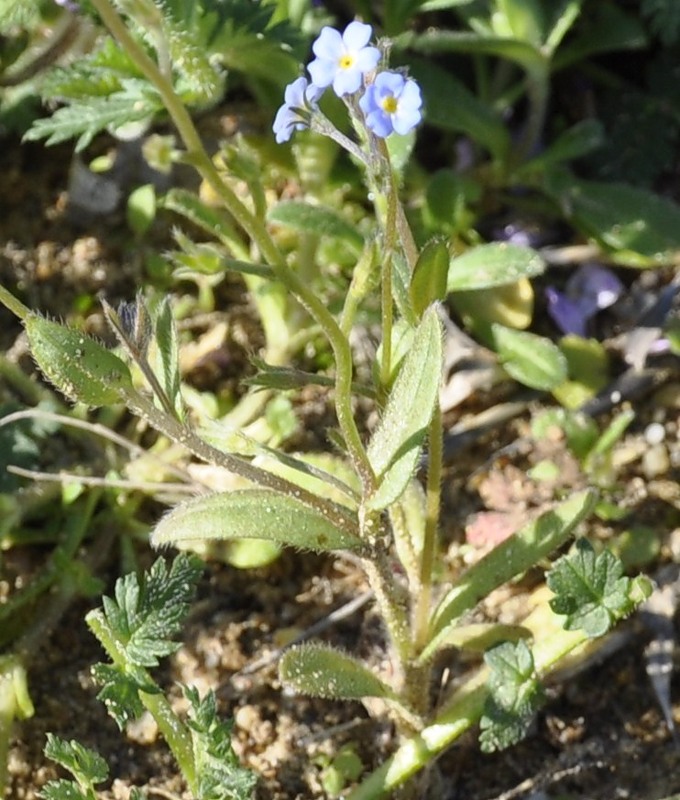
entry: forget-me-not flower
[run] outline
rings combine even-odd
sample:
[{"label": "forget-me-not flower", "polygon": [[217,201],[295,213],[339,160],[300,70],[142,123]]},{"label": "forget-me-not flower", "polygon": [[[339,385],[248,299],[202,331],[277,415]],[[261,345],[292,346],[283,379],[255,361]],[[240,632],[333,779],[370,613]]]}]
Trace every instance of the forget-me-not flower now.
[{"label": "forget-me-not flower", "polygon": [[277,143],[283,143],[289,140],[294,130],[299,130],[309,127],[309,118],[322,91],[319,87],[309,83],[306,78],[300,77],[286,87],[284,95],[284,103],[279,109],[274,120],[273,127]]},{"label": "forget-me-not flower", "polygon": [[568,280],[565,294],[550,286],[546,288],[545,293],[548,304],[547,309],[550,316],[563,333],[585,337],[588,322],[597,312],[614,304],[618,299],[624,290],[622,283],[612,271],[596,264],[583,264]]},{"label": "forget-me-not flower", "polygon": [[420,88],[414,80],[405,78],[402,74],[395,72],[383,72],[378,74],[373,84],[369,85],[358,103],[364,113],[367,127],[378,137],[384,138],[395,132],[402,135],[407,133],[421,121],[422,116],[421,111],[422,101]]},{"label": "forget-me-not flower", "polygon": [[325,88],[331,85],[336,95],[341,96],[355,92],[362,86],[364,74],[376,68],[380,58],[380,52],[377,47],[367,46],[372,34],[372,27],[354,20],[349,24],[342,35],[336,30],[327,26],[323,28],[312,48],[316,58],[307,66],[314,85]]}]

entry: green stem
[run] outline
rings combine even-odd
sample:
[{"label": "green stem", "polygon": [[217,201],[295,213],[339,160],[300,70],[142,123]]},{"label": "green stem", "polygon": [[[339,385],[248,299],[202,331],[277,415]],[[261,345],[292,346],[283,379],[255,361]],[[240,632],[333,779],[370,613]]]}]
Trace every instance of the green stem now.
[{"label": "green stem", "polygon": [[335,405],[339,425],[354,466],[360,476],[367,494],[375,488],[375,478],[352,413],[351,394],[352,370],[351,350],[349,344],[332,315],[310,287],[290,268],[260,219],[253,215],[224,181],[215,165],[203,147],[200,137],[186,108],[175,92],[171,83],[161,72],[153,61],[132,37],[121,18],[108,0],[92,0],[93,5],[112,34],[140,70],[157,89],[188,151],[188,159],[221,200],[227,210],[253,241],[266,261],[273,269],[277,278],[291,291],[322,328],[329,340],[335,356],[337,373]]},{"label": "green stem", "polygon": [[443,432],[441,408],[437,402],[429,427],[429,438],[428,467],[426,489],[426,516],[420,567],[418,594],[415,599],[414,622],[415,646],[416,652],[420,652],[427,642],[429,634],[429,626],[431,610],[433,570],[436,556],[438,539],[437,534],[441,503],[441,486],[443,451]]},{"label": "green stem", "polygon": [[383,389],[389,386],[392,369],[392,347],[393,313],[392,286],[393,253],[395,248],[396,230],[397,201],[394,189],[392,185],[387,193],[387,211],[385,225],[383,255],[381,274],[381,302],[382,324],[382,356],[380,370],[380,384]]},{"label": "green stem", "polygon": [[185,447],[203,461],[226,469],[240,475],[258,485],[296,498],[319,512],[329,519],[335,526],[356,536],[358,528],[356,517],[346,508],[306,490],[235,455],[218,450],[196,435],[192,429],[159,410],[150,399],[132,389],[123,389],[121,392],[129,409],[148,421],[154,428],[175,442]]},{"label": "green stem", "polygon": [[[384,763],[364,781],[348,796],[348,800],[374,800],[390,795],[410,778],[429,764],[443,751],[479,720],[488,694],[487,684],[488,669],[484,667],[479,670],[457,690],[432,722],[420,732],[403,743],[394,755]],[[560,631],[543,642],[539,642],[535,647],[533,653],[536,670],[541,675],[549,674],[564,656],[588,638],[583,631]]]},{"label": "green stem", "polygon": [[0,302],[5,306],[20,319],[23,321],[31,313],[30,309],[18,300],[17,298],[1,285],[0,286]]},{"label": "green stem", "polygon": [[[390,570],[390,566],[384,553],[378,544],[372,557],[363,560],[363,567],[369,583],[375,594],[376,600],[379,606],[381,617],[387,629],[395,651],[395,686],[403,680],[405,667],[412,655],[408,621],[404,598],[400,597],[397,584]],[[373,524],[379,524],[377,518]],[[365,530],[363,536],[367,539]]]},{"label": "green stem", "polygon": [[524,133],[515,153],[519,163],[523,162],[532,155],[540,139],[544,127],[549,95],[549,68],[546,62],[539,67],[531,67],[527,73],[527,95],[529,103],[529,112]]},{"label": "green stem", "polygon": [[[196,794],[198,787],[191,735],[188,729],[175,714],[163,693],[150,693],[139,690],[139,698],[154,718],[174,756],[186,780],[191,794]],[[125,674],[130,668],[124,647],[112,630],[100,608],[87,614],[86,622],[115,666]],[[135,664],[134,673],[147,685],[156,685],[147,671]]]}]

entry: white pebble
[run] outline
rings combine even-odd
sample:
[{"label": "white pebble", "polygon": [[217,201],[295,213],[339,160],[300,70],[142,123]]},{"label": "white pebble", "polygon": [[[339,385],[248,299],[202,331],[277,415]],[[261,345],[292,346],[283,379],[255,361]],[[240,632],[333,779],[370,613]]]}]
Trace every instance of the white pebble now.
[{"label": "white pebble", "polygon": [[665,438],[665,429],[663,425],[657,422],[647,426],[644,433],[644,438],[649,445],[657,445],[663,442]]}]

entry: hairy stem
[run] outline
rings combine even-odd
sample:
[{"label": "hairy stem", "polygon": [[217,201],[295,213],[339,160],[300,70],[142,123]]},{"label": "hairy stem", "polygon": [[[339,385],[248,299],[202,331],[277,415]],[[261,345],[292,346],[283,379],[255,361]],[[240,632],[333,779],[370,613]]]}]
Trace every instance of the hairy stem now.
[{"label": "hairy stem", "polygon": [[426,491],[426,513],[422,552],[421,556],[418,595],[414,600],[415,604],[413,625],[414,631],[416,652],[420,651],[427,642],[431,609],[433,572],[438,540],[437,533],[440,513],[443,448],[443,437],[442,416],[440,406],[436,402],[429,428],[429,452]]},{"label": "hairy stem", "polygon": [[121,18],[108,0],[92,0],[94,6],[111,33],[146,77],[157,89],[188,151],[188,159],[221,200],[227,210],[252,240],[279,280],[288,288],[322,328],[329,340],[335,356],[337,375],[335,404],[339,424],[351,459],[367,492],[375,487],[375,478],[352,413],[351,395],[352,363],[349,343],[323,302],[303,280],[290,268],[268,232],[264,222],[250,212],[224,180],[206,151],[188,112],[169,80],[131,35]]}]

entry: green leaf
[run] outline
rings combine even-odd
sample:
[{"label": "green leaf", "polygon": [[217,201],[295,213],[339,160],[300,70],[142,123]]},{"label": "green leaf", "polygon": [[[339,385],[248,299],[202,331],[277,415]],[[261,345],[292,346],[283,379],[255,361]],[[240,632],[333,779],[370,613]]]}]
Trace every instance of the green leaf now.
[{"label": "green leaf", "polygon": [[483,652],[503,642],[511,642],[532,638],[532,631],[520,625],[508,625],[496,623],[473,623],[466,625],[461,625],[449,628],[446,636],[441,643],[441,647],[451,647],[472,652]]},{"label": "green leaf", "polygon": [[215,694],[211,690],[201,699],[195,687],[183,686],[184,693],[190,704],[187,723],[191,733],[194,760],[199,783],[197,796],[206,800],[251,800],[258,776],[241,765],[233,749],[231,739],[231,724],[218,718]]},{"label": "green leaf", "polygon": [[525,331],[519,331],[494,323],[492,329],[495,345],[500,360],[507,373],[520,383],[535,389],[548,391],[562,384],[567,379],[567,361],[560,349],[550,340]]},{"label": "green leaf", "polygon": [[224,211],[220,208],[215,208],[205,203],[194,193],[183,189],[173,188],[158,200],[159,207],[179,214],[207,233],[221,241],[225,246],[230,247],[232,242],[239,241],[239,237]]},{"label": "green leaf", "polygon": [[597,556],[587,539],[579,539],[573,552],[559,559],[547,576],[547,585],[556,595],[550,602],[551,609],[557,614],[566,615],[565,630],[583,629],[590,638],[602,636],[610,629],[614,622],[632,611],[635,603],[630,599],[631,580],[623,575],[623,564],[607,549]]},{"label": "green leaf", "polygon": [[514,61],[526,69],[547,69],[548,63],[547,58],[542,52],[541,48],[529,42],[513,38],[467,32],[460,32],[434,28],[430,28],[425,32],[408,38],[408,46],[416,52],[428,54],[449,53],[462,53],[485,54]]},{"label": "green leaf", "polygon": [[577,494],[527,525],[493,549],[459,578],[441,601],[434,614],[431,628],[432,634],[430,641],[420,657],[421,662],[426,660],[443,645],[450,629],[465,612],[471,609],[494,589],[534,566],[567,540],[576,526],[592,512],[596,499],[596,493],[589,490]]},{"label": "green leaf", "polygon": [[311,696],[334,699],[361,699],[367,697],[392,698],[395,693],[377,677],[373,671],[357,660],[332,647],[319,644],[306,644],[286,650],[279,665],[279,672],[282,682],[293,687],[296,691]]},{"label": "green leaf", "polygon": [[171,306],[170,298],[166,294],[156,311],[155,328],[156,355],[157,359],[156,372],[162,386],[179,419],[183,418],[184,412],[180,388],[179,347],[177,329]]},{"label": "green leaf", "polygon": [[200,540],[250,538],[272,540],[284,545],[319,552],[338,550],[360,550],[364,545],[358,537],[338,528],[323,515],[295,498],[267,489],[253,489],[214,494],[194,499],[175,508],[158,523],[151,537],[154,546]]},{"label": "green leaf", "polygon": [[485,702],[483,714],[480,721],[480,743],[482,751],[487,753],[506,748],[520,741],[526,734],[535,713],[543,702],[544,696],[535,672],[532,654],[525,642],[521,640],[515,644],[509,643],[500,644],[486,653],[484,659],[490,670],[488,685],[490,693]]},{"label": "green leaf", "polygon": [[496,0],[495,11],[492,15],[492,23],[498,35],[509,35],[521,42],[526,42],[536,47],[540,47],[544,43],[545,31],[545,14],[543,6],[540,0]]},{"label": "green leaf", "polygon": [[570,176],[563,175],[552,179],[547,188],[557,199],[575,224],[606,247],[612,249],[616,258],[622,262],[632,266],[654,266],[666,263],[680,247],[680,205],[647,190],[620,183],[611,183],[577,180]]},{"label": "green leaf", "polygon": [[409,290],[412,307],[418,317],[422,316],[426,308],[437,300],[443,300],[447,293],[447,279],[450,258],[447,243],[441,239],[428,242],[421,252],[414,268]]},{"label": "green leaf", "polygon": [[648,40],[638,15],[626,12],[615,3],[604,2],[590,5],[587,25],[579,26],[579,32],[559,48],[553,60],[553,70],[561,69],[576,62],[582,62],[596,54],[607,52],[642,48],[647,46]]},{"label": "green leaf", "polygon": [[475,290],[515,283],[522,277],[530,278],[542,274],[545,269],[545,262],[534,249],[506,243],[491,243],[472,248],[462,255],[451,258],[447,284],[448,292]]},{"label": "green leaf", "polygon": [[149,688],[144,682],[137,682],[135,678],[115,667],[99,662],[92,667],[91,672],[95,684],[101,687],[96,697],[102,702],[120,730],[124,728],[127,722],[141,717],[145,709],[140,699],[139,692]]},{"label": "green leaf", "polygon": [[586,119],[580,121],[565,131],[538,156],[530,160],[515,172],[515,176],[542,172],[555,165],[584,156],[600,147],[605,141],[603,124],[597,119]]},{"label": "green leaf", "polygon": [[487,150],[497,159],[501,161],[506,157],[510,147],[510,139],[507,128],[500,117],[486,104],[482,102],[448,71],[428,60],[415,58],[410,65],[410,72],[423,88],[423,93],[428,99],[426,114],[427,122],[445,130],[465,133]]},{"label": "green leaf", "polygon": [[283,201],[271,208],[267,215],[268,221],[289,227],[301,232],[322,236],[327,236],[341,239],[354,249],[359,252],[363,249],[364,241],[362,236],[356,228],[332,209],[299,201]]},{"label": "green leaf", "polygon": [[28,314],[24,323],[32,354],[44,375],[68,398],[96,407],[121,402],[121,390],[132,387],[132,378],[127,365],[104,346],[84,333],[34,314]]},{"label": "green leaf", "polygon": [[379,481],[377,490],[368,500],[368,507],[375,510],[385,508],[403,493],[415,469],[440,388],[443,355],[442,332],[436,309],[432,307],[425,312],[415,333],[413,343],[405,358],[388,399],[384,414],[368,446],[368,457]]},{"label": "green leaf", "polygon": [[0,33],[12,35],[13,29],[20,27],[30,28],[39,22],[40,18],[40,3],[36,0],[0,0]]},{"label": "green leaf", "polygon": [[135,235],[142,236],[147,232],[153,223],[156,213],[156,194],[153,184],[146,184],[138,187],[130,193],[126,207],[126,216],[128,224]]},{"label": "green leaf", "polygon": [[62,779],[50,781],[40,790],[39,796],[44,800],[92,800],[93,795],[84,793],[75,782]]},{"label": "green leaf", "polygon": [[135,79],[126,79],[122,84],[122,90],[106,97],[94,97],[75,102],[54,112],[51,117],[37,120],[23,137],[30,141],[47,139],[46,145],[52,145],[77,137],[75,151],[80,152],[88,146],[96,134],[108,128],[119,128],[128,124],[149,119],[163,107],[160,97],[143,81]]},{"label": "green leaf", "polygon": [[48,732],[46,745],[44,749],[45,756],[59,764],[71,773],[76,779],[84,783],[99,784],[108,779],[109,771],[106,761],[96,752],[83,746],[74,740],[67,741]]},{"label": "green leaf", "polygon": [[159,658],[174,652],[179,647],[173,639],[179,632],[190,602],[193,598],[197,582],[202,572],[202,565],[199,559],[181,553],[169,567],[163,559],[158,559],[140,579],[134,572],[122,577],[116,581],[113,599],[106,596],[102,599],[104,614],[111,628],[125,648],[127,661],[139,666],[157,666]]},{"label": "green leaf", "polygon": [[586,339],[573,335],[567,335],[560,340],[559,346],[567,361],[569,380],[553,390],[554,397],[566,408],[577,409],[608,384],[610,371],[607,351],[601,343],[593,339]]}]

